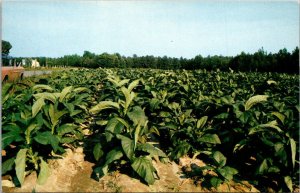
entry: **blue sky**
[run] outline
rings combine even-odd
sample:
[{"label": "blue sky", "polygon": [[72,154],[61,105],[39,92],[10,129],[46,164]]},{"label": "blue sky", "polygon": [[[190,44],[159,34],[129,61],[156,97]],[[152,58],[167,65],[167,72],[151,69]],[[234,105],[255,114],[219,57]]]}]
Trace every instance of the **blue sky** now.
[{"label": "blue sky", "polygon": [[217,1],[193,0],[174,0],[154,1],[150,0],[136,1],[86,1],[64,0],[56,1],[2,0],[2,39],[9,41],[13,47],[10,54],[14,56],[25,56],[30,57],[39,56],[58,57],[70,54],[81,54],[86,50],[99,54],[104,52],[111,53],[119,53],[126,56],[139,55],[147,55],[191,58],[199,54],[203,56],[212,55],[224,55],[230,56],[238,54],[242,51],[252,53],[263,47],[266,51],[274,53],[285,47],[291,52],[299,43],[299,4],[297,0],[291,1],[239,1],[221,0]]}]

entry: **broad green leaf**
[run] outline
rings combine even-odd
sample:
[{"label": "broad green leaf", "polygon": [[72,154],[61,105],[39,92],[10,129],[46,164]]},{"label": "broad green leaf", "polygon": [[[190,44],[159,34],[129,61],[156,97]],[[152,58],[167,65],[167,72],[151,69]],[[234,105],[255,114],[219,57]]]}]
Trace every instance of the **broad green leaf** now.
[{"label": "broad green leaf", "polygon": [[44,98],[40,98],[36,101],[35,102],[32,107],[32,117],[35,117],[37,113],[41,110],[44,105],[45,105]]},{"label": "broad green leaf", "polygon": [[25,132],[25,136],[27,144],[30,144],[31,140],[31,132],[35,129],[36,129],[38,125],[36,124],[32,124],[28,126]]},{"label": "broad green leaf", "polygon": [[233,175],[237,174],[238,172],[237,170],[231,167],[227,166],[226,166],[222,168],[218,168],[217,170],[225,179],[230,181],[231,180],[233,179]]},{"label": "broad green leaf", "polygon": [[175,102],[171,102],[173,103],[168,104],[168,107],[172,110],[178,109],[180,106],[180,104]]},{"label": "broad green leaf", "polygon": [[227,161],[226,157],[220,152],[219,151],[215,151],[213,154],[213,157],[216,162],[217,162],[220,167],[222,167],[226,165],[226,161]]},{"label": "broad green leaf", "polygon": [[151,185],[154,184],[155,181],[154,174],[156,171],[156,170],[153,166],[152,161],[151,159],[145,156],[141,156],[141,157],[134,159],[133,163],[131,165],[135,172],[147,182],[147,184]]},{"label": "broad green leaf", "polygon": [[53,91],[53,90],[50,86],[46,85],[38,84],[34,86],[33,85],[32,90],[35,91],[42,90]]},{"label": "broad green leaf", "polygon": [[174,159],[178,159],[182,157],[188,153],[191,148],[191,145],[185,141],[182,142],[174,148],[176,149],[171,152],[171,157]]},{"label": "broad green leaf", "polygon": [[43,99],[45,99],[51,101],[53,103],[55,103],[56,99],[60,96],[57,95],[60,93],[54,93],[44,92],[42,93],[38,93],[33,95],[35,98],[36,99],[38,100],[42,98]]},{"label": "broad green leaf", "polygon": [[277,112],[272,112],[271,114],[275,116],[280,120],[283,125],[284,123],[285,117],[286,116],[281,113]]},{"label": "broad green leaf", "polygon": [[102,101],[95,106],[90,109],[89,112],[93,114],[96,114],[105,109],[114,108],[118,109],[120,108],[118,103],[110,101]]},{"label": "broad green leaf", "polygon": [[292,178],[289,176],[285,176],[284,179],[284,181],[291,193],[292,192],[293,192],[292,182]]},{"label": "broad green leaf", "polygon": [[121,87],[121,90],[125,97],[125,102],[124,111],[126,115],[127,110],[135,96],[135,93],[134,92],[130,92],[129,90],[124,87]]},{"label": "broad green leaf", "polygon": [[117,120],[121,123],[128,129],[130,128],[129,124],[127,123],[128,122],[123,119],[119,117],[116,117]]},{"label": "broad green leaf", "polygon": [[116,86],[120,87],[124,85],[130,81],[130,79],[123,79],[125,80],[122,80],[116,84],[118,85]]},{"label": "broad green leaf", "polygon": [[50,103],[48,112],[52,125],[56,125],[54,124],[58,122],[55,114],[56,113],[54,107],[54,106],[55,105],[51,104]]},{"label": "broad green leaf", "polygon": [[270,147],[273,147],[274,145],[275,144],[271,141],[267,139],[262,137],[261,140],[264,144]]},{"label": "broad green leaf", "polygon": [[2,100],[1,101],[3,106],[10,97],[10,94],[6,94],[8,95],[2,96]]},{"label": "broad green leaf", "polygon": [[3,133],[2,136],[2,149],[4,149],[13,142],[16,141],[20,141],[24,139],[21,135],[21,129],[17,127],[16,128],[15,130],[12,130],[8,132]]},{"label": "broad green leaf", "polygon": [[67,124],[64,124],[58,127],[56,131],[57,131],[59,135],[63,135],[67,133],[72,133],[77,127],[78,129],[78,126],[74,124],[69,123],[65,123]]},{"label": "broad green leaf", "polygon": [[284,102],[282,102],[274,101],[273,105],[275,106],[273,107],[277,107],[276,108],[279,112],[283,112],[286,106]]},{"label": "broad green leaf", "polygon": [[156,98],[152,98],[150,101],[150,107],[152,111],[158,108],[159,104],[160,104],[160,100]]},{"label": "broad green leaf", "polygon": [[37,133],[37,134],[34,138],[34,140],[41,144],[46,145],[50,143],[50,139],[51,135],[52,135],[50,131],[46,131],[46,132]]},{"label": "broad green leaf", "polygon": [[120,134],[122,131],[124,127],[124,126],[118,119],[114,117],[115,118],[113,118],[109,120],[105,129],[105,134],[107,142],[110,142],[112,139],[115,133],[116,134]]},{"label": "broad green leaf", "polygon": [[160,133],[157,127],[153,126],[152,126],[149,131],[149,133],[152,133],[157,135],[160,136]]},{"label": "broad green leaf", "polygon": [[277,82],[273,80],[268,80],[267,83],[269,85],[273,84],[277,85]]},{"label": "broad green leaf", "polygon": [[280,169],[276,166],[272,166],[268,169],[268,173],[279,173],[280,171]]},{"label": "broad green leaf", "polygon": [[165,127],[168,128],[172,130],[176,130],[178,127],[178,125],[176,124],[171,123],[167,123],[166,122]]},{"label": "broad green leaf", "polygon": [[164,118],[169,117],[172,115],[168,112],[164,111],[160,111],[159,114],[159,116]]},{"label": "broad green leaf", "polygon": [[45,131],[47,132],[38,133],[36,137],[35,136],[34,140],[41,144],[45,145],[50,144],[52,147],[54,151],[55,152],[60,149],[59,145],[59,141],[60,142],[58,137],[54,135],[49,131]]},{"label": "broad green leaf", "polygon": [[93,154],[96,161],[97,161],[102,157],[104,153],[102,149],[102,147],[100,143],[98,143],[94,146],[93,150]]},{"label": "broad green leaf", "polygon": [[[20,128],[16,123],[9,123],[4,125],[3,123],[1,130],[2,128],[2,131],[13,131],[18,130],[19,132]],[[21,112],[21,116],[22,118],[22,114]],[[1,132],[4,133],[6,132]],[[14,119],[13,121],[15,121]]]},{"label": "broad green leaf", "polygon": [[225,96],[220,98],[222,102],[226,103],[224,104],[229,104],[230,105],[234,103],[234,100],[231,96],[227,95]]},{"label": "broad green leaf", "polygon": [[41,163],[40,164],[40,170],[37,181],[38,184],[41,185],[45,184],[47,180],[51,173],[50,172],[50,168],[49,168],[47,163],[41,158],[40,159]]},{"label": "broad green leaf", "polygon": [[292,156],[291,154],[293,169],[295,166],[296,152],[296,143],[294,139],[293,138],[289,138],[291,148],[291,152]]},{"label": "broad green leaf", "polygon": [[223,167],[223,169],[225,169],[227,173],[229,173],[233,175],[234,175],[238,174],[238,170],[237,170],[234,168],[227,166]]},{"label": "broad green leaf", "polygon": [[[55,108],[53,104],[50,104],[49,107],[49,113],[48,111],[52,125],[52,128],[54,129],[54,128],[58,123],[60,118],[64,115],[68,113],[66,110],[62,110],[60,111]],[[54,133],[54,130],[53,131],[52,129],[52,133]]]},{"label": "broad green leaf", "polygon": [[167,155],[161,150],[155,147],[152,144],[146,143],[142,144],[138,144],[137,146],[137,150],[143,151],[149,153],[150,156],[152,157],[157,156],[162,157],[166,157],[167,159]]},{"label": "broad green leaf", "polygon": [[78,93],[85,91],[89,91],[89,89],[85,87],[79,87],[77,88],[76,88],[72,91]]},{"label": "broad green leaf", "polygon": [[134,125],[135,126],[139,124],[144,127],[147,120],[147,118],[143,109],[139,106],[135,106],[134,108],[133,106],[133,110],[127,113],[128,117],[133,121]]},{"label": "broad green leaf", "polygon": [[78,139],[74,137],[63,137],[59,139],[60,144],[61,143],[64,143],[69,144],[75,141],[76,140]]},{"label": "broad green leaf", "polygon": [[82,112],[82,110],[75,110],[71,112],[70,115],[70,116],[74,116]]},{"label": "broad green leaf", "polygon": [[2,84],[2,98],[6,95],[8,94],[11,89],[12,87],[13,89],[13,84],[8,82],[4,84]]},{"label": "broad green leaf", "polygon": [[[10,98],[13,93],[15,89],[13,89],[14,87],[14,85],[8,82],[4,84],[2,84],[2,99],[1,97],[2,101],[1,100],[2,104],[2,105]],[[12,91],[12,93],[9,92]]]},{"label": "broad green leaf", "polygon": [[118,133],[117,138],[121,140],[121,142],[122,148],[126,156],[131,160],[134,158],[134,141],[129,138],[122,135],[119,135]]},{"label": "broad green leaf", "polygon": [[217,177],[213,177],[210,179],[210,183],[214,188],[218,188],[219,186],[223,181]]},{"label": "broad green leaf", "polygon": [[59,150],[59,139],[57,138],[58,137],[51,134],[50,138],[49,136],[49,141],[55,153],[57,150]]},{"label": "broad green leaf", "polygon": [[262,163],[260,165],[258,169],[258,174],[262,175],[266,172],[268,171],[268,166],[267,161],[265,158]]},{"label": "broad green leaf", "polygon": [[64,103],[64,105],[68,110],[70,113],[73,113],[75,107],[74,104],[70,103]]},{"label": "broad green leaf", "polygon": [[213,134],[206,134],[204,135],[197,140],[197,141],[202,142],[214,144],[221,144],[221,142],[218,136],[219,135]]},{"label": "broad green leaf", "polygon": [[200,118],[197,122],[197,129],[199,129],[203,128],[207,121],[208,117],[209,116],[204,116]]},{"label": "broad green leaf", "polygon": [[[110,82],[113,83],[115,86],[118,86],[119,77],[107,77],[107,78]],[[117,78],[117,79],[116,78]],[[116,79],[116,80],[115,80]]]},{"label": "broad green leaf", "polygon": [[221,113],[218,115],[214,116],[214,118],[219,119],[227,119],[229,117],[229,113]]},{"label": "broad green leaf", "polygon": [[106,120],[99,120],[101,121],[96,121],[96,124],[99,125],[103,126],[108,124],[108,121]]},{"label": "broad green leaf", "polygon": [[17,177],[21,185],[23,184],[25,176],[26,159],[26,154],[28,149],[20,149],[18,153],[17,154],[15,161],[15,169]]},{"label": "broad green leaf", "polygon": [[245,112],[240,113],[238,117],[237,118],[244,124],[246,124],[251,117],[251,114],[247,111]]},{"label": "broad green leaf", "polygon": [[276,130],[277,132],[282,133],[284,132],[277,126],[278,124],[276,120],[269,122],[268,123],[259,125],[250,129],[249,131],[249,135],[251,135],[258,132],[268,132],[270,131],[265,129],[267,128],[271,128]]},{"label": "broad green leaf", "polygon": [[123,154],[121,150],[119,149],[121,148],[116,148],[112,150],[106,155],[106,161],[102,168],[102,171],[103,175],[106,175],[108,171],[108,168],[109,164],[117,160],[118,160],[123,157]]},{"label": "broad green leaf", "polygon": [[129,84],[128,89],[129,93],[130,92],[138,85],[140,80],[138,79],[133,81]]},{"label": "broad green leaf", "polygon": [[245,109],[246,111],[250,109],[253,105],[267,101],[267,98],[270,96],[266,95],[258,95],[254,96],[248,99],[248,101],[246,101],[245,105]]},{"label": "broad green leaf", "polygon": [[106,155],[106,160],[105,165],[107,165],[113,162],[114,161],[119,159],[123,157],[123,154],[121,150],[117,148],[116,148],[112,150]]},{"label": "broad green leaf", "polygon": [[134,151],[135,149],[139,138],[141,127],[141,126],[142,125],[138,124],[135,129],[134,134]]},{"label": "broad green leaf", "polygon": [[151,91],[152,96],[155,98],[157,98],[157,92],[153,91]]},{"label": "broad green leaf", "polygon": [[284,144],[280,142],[277,142],[274,146],[275,151],[275,155],[279,157],[280,157],[281,160],[287,160],[287,154],[285,150]]},{"label": "broad green leaf", "polygon": [[180,125],[183,125],[184,124],[186,119],[185,114],[181,114],[178,118]]},{"label": "broad green leaf", "polygon": [[65,87],[60,94],[59,101],[62,102],[63,100],[67,95],[67,94],[71,92],[73,88],[73,86],[67,86],[69,87]]},{"label": "broad green leaf", "polygon": [[297,109],[298,113],[300,112],[300,105],[298,104],[294,107]]},{"label": "broad green leaf", "polygon": [[[184,114],[186,118],[191,118],[192,117],[191,114],[193,110],[194,109],[186,109],[184,113],[182,114]],[[181,105],[185,106],[183,105],[186,105],[182,103]],[[173,101],[173,103],[174,103],[174,102]],[[184,101],[184,103],[185,103],[185,102]],[[176,103],[175,102],[175,104],[176,104]]]},{"label": "broad green leaf", "polygon": [[187,92],[189,91],[189,85],[183,85],[184,90]]},{"label": "broad green leaf", "polygon": [[15,157],[13,157],[9,159],[2,163],[2,175],[3,175],[7,172],[13,169],[13,165],[15,164]]}]

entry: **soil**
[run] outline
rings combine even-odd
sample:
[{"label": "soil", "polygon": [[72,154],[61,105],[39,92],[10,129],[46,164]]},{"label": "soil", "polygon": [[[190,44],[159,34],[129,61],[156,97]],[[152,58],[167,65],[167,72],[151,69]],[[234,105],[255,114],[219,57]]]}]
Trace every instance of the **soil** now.
[{"label": "soil", "polygon": [[52,160],[49,163],[51,169],[51,173],[45,185],[40,185],[36,184],[37,174],[34,172],[27,176],[22,187],[6,187],[14,185],[9,180],[9,178],[2,178],[4,192],[31,192],[34,190],[37,192],[257,192],[259,191],[247,182],[239,183],[230,182],[229,184],[223,184],[217,189],[211,189],[209,190],[202,187],[194,179],[188,178],[183,174],[182,169],[193,165],[202,166],[206,165],[201,160],[188,158],[188,157],[181,158],[179,164],[172,162],[165,164],[153,161],[153,163],[158,172],[160,179],[156,180],[154,184],[149,186],[137,179],[131,177],[118,171],[113,172],[103,177],[98,181],[94,180],[91,176],[94,164],[84,160],[83,148],[78,148],[73,151],[69,149],[63,158]]}]

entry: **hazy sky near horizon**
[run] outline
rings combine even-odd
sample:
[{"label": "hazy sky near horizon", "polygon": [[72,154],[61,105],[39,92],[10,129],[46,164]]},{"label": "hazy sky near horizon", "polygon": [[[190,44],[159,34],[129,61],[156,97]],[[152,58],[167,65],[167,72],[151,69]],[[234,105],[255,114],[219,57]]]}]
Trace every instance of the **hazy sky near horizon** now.
[{"label": "hazy sky near horizon", "polygon": [[262,47],[267,51],[273,53],[285,47],[291,52],[299,43],[299,1],[233,1],[217,0],[213,1],[203,0],[188,0],[184,1],[174,0],[154,1],[150,0],[116,1],[104,1],[46,0],[42,1],[16,0],[2,0],[2,38],[12,44],[10,55],[14,56],[33,57],[37,56],[58,57],[65,55],[76,54],[82,55],[85,49],[98,54],[105,52],[110,53],[119,53],[126,56],[139,55],[147,55],[191,58],[199,54],[203,56],[212,55],[219,55],[232,56],[238,54],[242,51],[253,53]]}]

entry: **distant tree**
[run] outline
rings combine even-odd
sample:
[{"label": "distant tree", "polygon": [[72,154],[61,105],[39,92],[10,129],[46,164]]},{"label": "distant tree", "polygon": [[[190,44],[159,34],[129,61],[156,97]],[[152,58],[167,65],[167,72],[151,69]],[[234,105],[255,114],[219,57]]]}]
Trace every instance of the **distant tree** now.
[{"label": "distant tree", "polygon": [[84,51],[83,57],[86,58],[91,58],[95,57],[95,54],[89,51]]},{"label": "distant tree", "polygon": [[278,63],[278,67],[279,69],[277,70],[284,72],[291,72],[292,70],[291,65],[289,61],[290,57],[290,53],[288,52],[286,48],[280,50],[279,51],[276,55],[276,58]]},{"label": "distant tree", "polygon": [[[219,70],[224,71],[228,71],[230,68],[236,71],[249,71],[272,72],[299,73],[299,49],[297,46],[291,54],[285,48],[274,54],[268,53],[261,48],[256,52],[252,54],[243,52],[233,57],[218,55],[203,57],[200,54],[191,59],[187,59],[182,57],[178,58],[173,58],[165,56],[161,57],[149,56],[150,55],[142,56],[138,56],[134,54],[128,57],[122,56],[118,53],[111,54],[107,53],[103,53],[98,55],[85,50],[82,56],[74,55],[70,55],[58,58],[47,58],[47,66],[74,66],[92,68],[96,68],[100,67],[107,68],[147,68],[170,69],[185,69],[189,70],[204,69],[211,71]],[[42,57],[38,60],[44,59]],[[43,62],[40,62],[42,66]]]},{"label": "distant tree", "polygon": [[297,46],[292,53],[292,68],[293,68],[292,72],[295,73],[299,73],[299,64],[300,66],[299,61],[299,49]]},{"label": "distant tree", "polygon": [[91,68],[95,68],[97,67],[96,64],[96,56],[95,54],[88,51],[84,51],[83,57],[82,60],[82,65],[85,67]]},{"label": "distant tree", "polygon": [[7,54],[9,54],[10,50],[12,48],[12,44],[11,46],[10,42],[3,40],[2,41],[2,53]]},{"label": "distant tree", "polygon": [[37,59],[40,64],[40,66],[46,66],[46,57],[41,57],[37,58]]},{"label": "distant tree", "polygon": [[203,57],[201,55],[197,55],[193,60],[193,65],[192,65],[194,69],[197,68],[195,69],[199,69],[203,68]]}]

